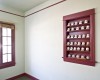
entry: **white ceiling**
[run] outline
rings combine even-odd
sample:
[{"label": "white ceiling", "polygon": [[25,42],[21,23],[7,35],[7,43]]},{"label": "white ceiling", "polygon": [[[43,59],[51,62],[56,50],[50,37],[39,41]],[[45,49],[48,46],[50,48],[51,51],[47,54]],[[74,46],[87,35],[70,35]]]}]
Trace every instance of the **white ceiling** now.
[{"label": "white ceiling", "polygon": [[32,9],[32,8],[37,6],[41,4],[46,1],[49,1],[47,0],[0,0],[0,4],[10,7],[12,7],[13,8],[24,12],[29,10]]}]

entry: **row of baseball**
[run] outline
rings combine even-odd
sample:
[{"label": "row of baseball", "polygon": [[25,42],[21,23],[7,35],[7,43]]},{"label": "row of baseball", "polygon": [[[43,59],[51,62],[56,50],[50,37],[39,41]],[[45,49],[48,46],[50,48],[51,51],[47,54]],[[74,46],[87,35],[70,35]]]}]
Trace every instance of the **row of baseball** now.
[{"label": "row of baseball", "polygon": [[89,51],[91,49],[88,47],[67,47],[67,50],[70,51]]},{"label": "row of baseball", "polygon": [[83,59],[90,59],[90,57],[85,55],[75,54],[68,54],[68,58],[72,58]]},{"label": "row of baseball", "polygon": [[66,25],[69,26],[74,26],[78,25],[85,24],[89,23],[89,20],[79,20],[81,21],[70,22]]},{"label": "row of baseball", "polygon": [[88,42],[67,42],[67,46],[89,46],[90,43]]},{"label": "row of baseball", "polygon": [[67,28],[67,31],[73,31],[82,30],[86,30],[90,29],[90,26],[88,24],[87,26],[75,27]]},{"label": "row of baseball", "polygon": [[90,36],[90,34],[81,34],[77,35],[69,35],[68,34],[67,39],[74,38],[89,38]]}]

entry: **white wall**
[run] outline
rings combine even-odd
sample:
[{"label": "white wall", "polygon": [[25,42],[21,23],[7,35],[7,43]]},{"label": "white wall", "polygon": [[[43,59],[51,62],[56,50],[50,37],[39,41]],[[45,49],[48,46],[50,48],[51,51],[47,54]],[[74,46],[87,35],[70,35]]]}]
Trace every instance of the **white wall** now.
[{"label": "white wall", "polygon": [[[95,67],[88,66],[84,65],[77,64],[66,62],[64,62],[62,58],[63,54],[63,16],[78,12],[94,8],[96,9],[96,61],[100,62],[100,48],[99,50],[100,44],[100,36],[99,38],[100,30],[100,0],[67,0],[67,1],[45,10],[25,18],[25,72],[26,72],[40,79],[41,80],[100,80],[100,63],[97,63]],[[42,8],[58,1],[61,1],[59,0],[50,0],[45,3],[25,13],[28,14],[32,12],[33,12]]]},{"label": "white wall", "polygon": [[[16,61],[16,65],[12,67],[1,69],[0,70],[0,80],[4,80],[8,78],[12,77],[16,75],[18,75],[22,73],[23,73],[25,68],[24,67],[24,18],[23,18],[13,15],[6,13],[0,12],[0,21],[3,21],[13,23],[15,24],[15,49]],[[3,10],[9,11],[15,13],[22,15],[24,14],[20,12],[10,8],[0,5],[0,9]]]}]

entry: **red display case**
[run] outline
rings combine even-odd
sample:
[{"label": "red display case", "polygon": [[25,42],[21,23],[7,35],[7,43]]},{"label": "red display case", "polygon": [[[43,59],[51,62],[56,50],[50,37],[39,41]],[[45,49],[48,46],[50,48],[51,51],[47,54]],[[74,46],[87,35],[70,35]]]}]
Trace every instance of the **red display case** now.
[{"label": "red display case", "polygon": [[90,9],[92,10],[88,10],[73,14],[69,15],[63,17],[63,57],[64,61],[76,63],[82,64],[86,65],[95,66],[95,9]]}]

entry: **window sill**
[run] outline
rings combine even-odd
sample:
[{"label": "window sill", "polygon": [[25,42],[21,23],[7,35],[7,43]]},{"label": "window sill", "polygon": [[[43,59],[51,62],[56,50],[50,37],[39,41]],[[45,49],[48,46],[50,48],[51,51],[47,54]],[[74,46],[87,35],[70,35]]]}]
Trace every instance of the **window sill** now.
[{"label": "window sill", "polygon": [[15,62],[11,62],[7,63],[4,63],[0,65],[0,69],[6,68],[10,67],[15,66]]}]

